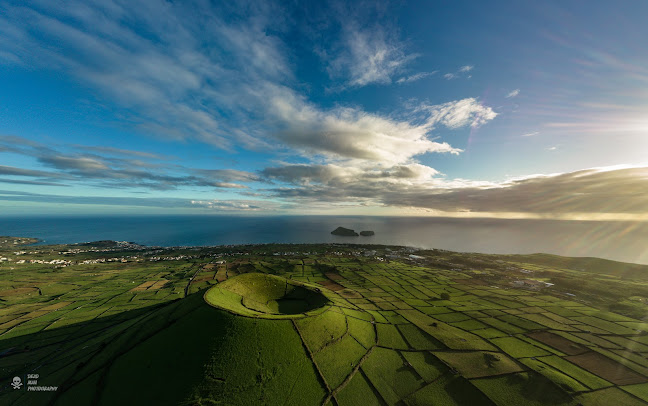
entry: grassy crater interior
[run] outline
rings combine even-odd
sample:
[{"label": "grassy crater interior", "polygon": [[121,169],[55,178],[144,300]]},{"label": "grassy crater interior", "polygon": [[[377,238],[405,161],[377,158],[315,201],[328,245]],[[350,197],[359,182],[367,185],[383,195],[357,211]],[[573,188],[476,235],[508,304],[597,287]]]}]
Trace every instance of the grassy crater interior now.
[{"label": "grassy crater interior", "polygon": [[319,288],[272,275],[260,273],[245,273],[229,279],[209,289],[205,294],[205,301],[213,306],[242,315],[252,317],[277,318],[292,318],[317,313],[321,310],[326,308],[329,300]]}]

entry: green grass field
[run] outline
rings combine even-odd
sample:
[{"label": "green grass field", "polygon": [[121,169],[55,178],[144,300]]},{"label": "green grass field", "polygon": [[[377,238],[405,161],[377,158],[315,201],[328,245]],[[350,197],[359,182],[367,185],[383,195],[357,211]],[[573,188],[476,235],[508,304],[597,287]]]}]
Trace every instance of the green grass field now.
[{"label": "green grass field", "polygon": [[510,358],[501,353],[489,352],[444,352],[440,351],[434,354],[437,357],[449,366],[466,378],[474,378],[499,375],[523,371],[523,367]]},{"label": "green grass field", "polygon": [[[374,405],[569,405],[648,404],[648,339],[636,304],[624,311],[618,296],[575,295],[571,279],[585,278],[584,270],[567,267],[582,262],[539,256],[501,256],[377,246],[273,245],[174,249],[125,246],[109,242],[64,246],[24,246],[18,256],[13,242],[0,250],[0,256],[11,258],[0,265],[0,405],[154,404],[159,405]],[[613,295],[626,289],[639,296],[645,279],[610,279],[601,265],[588,278],[588,287],[605,279]],[[554,286],[540,290],[517,288],[513,281],[531,278],[556,281]],[[10,384],[17,375],[26,386],[57,386],[53,392],[14,391]],[[411,251],[425,259],[412,263],[408,258]],[[37,383],[28,384],[28,374],[38,374]]]}]

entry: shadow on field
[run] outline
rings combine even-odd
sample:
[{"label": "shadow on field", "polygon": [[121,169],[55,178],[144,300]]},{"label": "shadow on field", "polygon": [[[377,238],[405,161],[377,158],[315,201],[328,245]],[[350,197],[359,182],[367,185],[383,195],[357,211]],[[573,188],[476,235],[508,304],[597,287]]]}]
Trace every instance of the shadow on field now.
[{"label": "shadow on field", "polygon": [[565,391],[560,389],[554,382],[539,374],[530,372],[527,379],[522,378],[519,374],[510,375],[507,379],[507,383],[513,387],[520,388],[522,394],[527,401],[555,405],[570,403],[571,397]]},{"label": "shadow on field", "polygon": [[[231,322],[231,316],[204,303],[202,296],[204,292],[198,292],[185,298],[168,303],[142,308],[62,327],[0,341],[0,404],[7,405],[16,404],[87,405],[141,404],[176,405],[188,398],[194,385],[203,379],[205,367],[216,345],[226,334]],[[38,374],[37,386],[58,386],[56,392],[30,392],[26,390],[27,374]],[[14,376],[21,377],[25,385],[18,391],[9,386]]]}]

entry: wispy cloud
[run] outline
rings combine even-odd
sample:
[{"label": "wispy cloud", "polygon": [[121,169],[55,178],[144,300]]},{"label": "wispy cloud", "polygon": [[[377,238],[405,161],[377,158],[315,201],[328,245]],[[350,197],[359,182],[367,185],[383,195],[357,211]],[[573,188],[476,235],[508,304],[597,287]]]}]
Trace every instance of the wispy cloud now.
[{"label": "wispy cloud", "polygon": [[231,212],[267,211],[278,210],[282,208],[280,204],[258,200],[211,200],[207,201],[186,199],[182,198],[136,197],[87,196],[75,196],[11,191],[7,190],[0,190],[0,201],[11,202],[54,203],[60,205],[122,206],[145,208],[180,209],[186,209],[183,211],[194,211],[198,209],[207,209],[214,212]]},{"label": "wispy cloud", "polygon": [[217,179],[223,180],[231,182],[256,182],[260,180],[259,176],[256,174],[251,172],[232,169],[196,169],[192,172],[208,178]]},{"label": "wispy cloud", "polygon": [[423,105],[418,108],[419,111],[427,111],[429,115],[427,119],[427,124],[431,126],[441,124],[449,128],[454,129],[467,126],[478,127],[494,119],[498,114],[491,108],[482,104],[476,98],[468,98],[439,105]]},{"label": "wispy cloud", "polygon": [[68,185],[59,183],[43,181],[28,180],[20,179],[10,179],[0,178],[0,182],[5,183],[23,185],[47,186],[67,187]]},{"label": "wispy cloud", "polygon": [[187,199],[171,198],[146,198],[124,197],[98,196],[78,196],[38,193],[34,193],[19,191],[0,190],[0,201],[11,202],[25,202],[44,203],[67,204],[100,205],[148,207],[171,208],[187,208],[192,207],[191,201]]},{"label": "wispy cloud", "polygon": [[535,131],[531,132],[525,133],[520,136],[524,137],[532,137],[537,135],[541,133],[538,131]]},{"label": "wispy cloud", "polygon": [[511,91],[504,97],[508,98],[512,98],[518,96],[520,92],[520,89],[515,89]]},{"label": "wispy cloud", "polygon": [[167,160],[172,158],[170,157],[161,155],[148,152],[122,149],[112,147],[104,146],[95,146],[73,145],[73,147],[83,150],[87,151],[94,152],[106,155],[125,156],[132,156],[142,158],[160,160]]},{"label": "wispy cloud", "polygon": [[[550,217],[551,213],[628,213],[643,214],[648,203],[648,196],[637,192],[648,187],[648,168],[639,168],[617,169],[599,168],[546,176],[536,176],[505,182],[495,187],[481,188],[460,188],[443,192],[439,191],[419,193],[412,191],[399,198],[402,203],[414,206],[435,208],[443,210],[467,210],[477,212],[513,212],[546,213]],[[387,201],[396,204],[396,199]]]},{"label": "wispy cloud", "polygon": [[400,84],[408,83],[416,81],[435,74],[439,71],[433,71],[431,72],[420,72],[412,75],[406,76],[400,78],[396,81],[399,85]]},{"label": "wispy cloud", "polygon": [[34,177],[38,177],[51,178],[60,177],[60,175],[55,173],[37,170],[32,170],[0,165],[0,175],[21,176]]},{"label": "wispy cloud", "polygon": [[193,206],[206,208],[211,210],[220,211],[270,211],[278,205],[274,204],[268,204],[267,202],[259,201],[231,200],[226,201],[220,200],[210,200],[206,201],[200,200],[192,200],[191,203]]},{"label": "wispy cloud", "polygon": [[[239,113],[256,97],[253,93],[254,84],[265,81],[278,82],[291,79],[292,75],[281,41],[268,33],[267,27],[279,17],[275,14],[273,19],[262,7],[249,7],[250,16],[243,20],[232,18],[228,24],[217,9],[206,4],[187,6],[152,0],[145,3],[121,4],[107,2],[90,7],[83,1],[71,1],[61,8],[53,3],[16,6],[1,5],[0,23],[3,27],[0,49],[18,58],[23,65],[61,70],[99,91],[101,95],[118,103],[127,119],[141,131],[156,137],[199,140],[222,148],[230,148],[233,142],[231,116]],[[240,96],[232,99],[232,93]]]},{"label": "wispy cloud", "polygon": [[404,45],[389,37],[385,31],[377,28],[367,28],[347,27],[345,30],[342,49],[338,56],[331,60],[328,69],[330,75],[334,78],[344,78],[346,87],[360,87],[372,84],[392,84],[393,77],[399,73],[411,62],[419,56],[415,54],[407,54]]},{"label": "wispy cloud", "polygon": [[106,172],[109,168],[105,163],[100,161],[99,159],[81,156],[77,157],[59,155],[57,156],[43,156],[39,158],[39,161],[46,165],[66,171],[87,175],[94,173]]},{"label": "wispy cloud", "polygon": [[[24,184],[63,185],[72,182],[104,187],[121,188],[143,188],[155,190],[171,190],[186,186],[193,186],[209,188],[244,189],[249,187],[243,183],[256,182],[262,180],[257,174],[233,169],[193,169],[174,164],[161,164],[149,161],[157,161],[159,157],[153,154],[148,157],[132,151],[139,159],[126,159],[85,152],[89,150],[98,151],[102,149],[77,145],[73,146],[74,152],[62,152],[56,149],[18,137],[0,139],[0,148],[8,142],[26,146],[12,151],[35,160],[34,164],[38,164],[52,170],[29,169],[6,166],[0,166],[0,175],[11,176],[4,183],[18,183],[13,177],[30,177],[32,180],[20,180]],[[116,153],[111,148],[109,153]]]},{"label": "wispy cloud", "polygon": [[463,77],[470,78],[469,72],[471,72],[474,68],[474,66],[470,65],[464,65],[459,68],[456,72],[447,73],[442,76],[447,80],[451,80],[456,79]]}]

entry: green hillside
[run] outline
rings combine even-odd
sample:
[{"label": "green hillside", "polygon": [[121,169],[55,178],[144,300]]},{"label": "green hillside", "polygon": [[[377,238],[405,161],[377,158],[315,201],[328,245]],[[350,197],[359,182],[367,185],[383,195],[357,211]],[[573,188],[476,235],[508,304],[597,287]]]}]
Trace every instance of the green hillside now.
[{"label": "green hillside", "polygon": [[326,310],[325,306],[330,302],[318,287],[301,282],[297,282],[276,276],[260,273],[246,273],[227,280],[208,290],[205,294],[205,301],[211,305],[243,316],[274,319],[306,317]]},{"label": "green hillside", "polygon": [[626,278],[632,278],[648,280],[648,265],[635,264],[591,257],[564,257],[556,255],[544,254],[517,255],[510,255],[511,260],[548,266],[552,266],[557,268],[579,270],[587,272],[603,274]]}]

